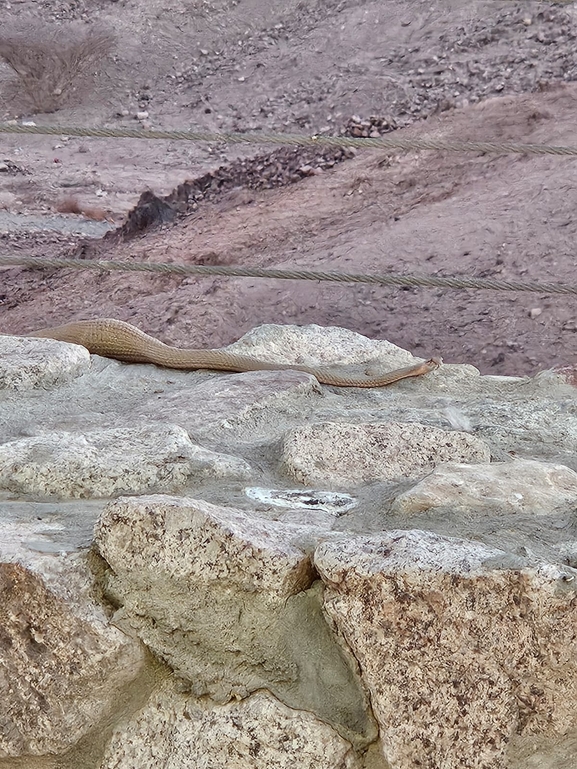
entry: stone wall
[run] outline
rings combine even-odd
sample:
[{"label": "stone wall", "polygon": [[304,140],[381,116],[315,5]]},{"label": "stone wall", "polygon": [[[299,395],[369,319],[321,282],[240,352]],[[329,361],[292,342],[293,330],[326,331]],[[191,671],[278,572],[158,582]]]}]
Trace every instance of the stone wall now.
[{"label": "stone wall", "polygon": [[[291,370],[233,374],[173,371],[91,357],[84,348],[48,340],[0,337],[0,769],[184,769],[200,767],[358,769],[574,769],[577,750],[577,392],[568,374],[545,372],[532,379],[483,377],[470,365],[446,365],[426,376],[372,391],[321,386],[311,375]],[[388,369],[414,363],[408,351],[338,328],[263,326],[228,349],[276,362],[357,364],[376,359]]]}]

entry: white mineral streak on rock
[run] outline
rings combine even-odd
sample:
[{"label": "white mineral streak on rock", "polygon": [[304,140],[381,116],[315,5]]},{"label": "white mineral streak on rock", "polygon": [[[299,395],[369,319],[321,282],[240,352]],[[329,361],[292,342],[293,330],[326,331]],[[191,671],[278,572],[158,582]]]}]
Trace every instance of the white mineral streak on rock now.
[{"label": "white mineral streak on rock", "polygon": [[116,733],[107,748],[105,757],[99,769],[181,769],[187,767],[202,769],[346,769],[360,767],[348,742],[328,725],[310,713],[288,708],[268,693],[259,692],[239,703],[224,705],[202,705],[190,697],[177,693],[169,683],[153,696],[147,706]]},{"label": "white mineral streak on rock", "polygon": [[[89,734],[115,707],[120,691],[136,678],[145,663],[140,643],[108,624],[104,613],[91,596],[92,579],[82,557],[66,558],[38,556],[34,565],[27,556],[27,566],[16,562],[0,562],[0,758],[19,757],[20,762],[28,757],[63,753]],[[0,550],[11,544],[0,541]]]},{"label": "white mineral streak on rock", "polygon": [[23,391],[60,385],[83,374],[90,369],[90,356],[87,350],[80,346],[49,340],[0,335],[0,389]]},{"label": "white mineral streak on rock", "polygon": [[0,445],[0,488],[16,493],[45,497],[54,496],[61,498],[112,497],[125,493],[135,494],[158,491],[175,491],[184,487],[191,476],[216,478],[230,476],[245,479],[251,476],[250,466],[241,459],[215,453],[194,445],[184,429],[176,425],[147,425],[139,427],[99,430],[83,433],[56,432],[12,441]]},{"label": "white mineral streak on rock", "polygon": [[[320,544],[314,561],[326,585],[325,608],[352,649],[360,665],[380,728],[384,754],[393,769],[487,767],[507,767],[507,745],[515,734],[563,735],[577,726],[575,703],[577,692],[577,604],[573,569],[546,564],[516,569],[500,567],[498,562],[506,553],[475,542],[443,537],[425,531],[393,531],[381,536]],[[490,560],[494,568],[482,565]]]},{"label": "white mineral streak on rock", "polygon": [[529,460],[516,460],[511,462],[475,465],[459,464],[442,465],[408,491],[398,496],[393,503],[393,511],[408,514],[419,512],[438,507],[463,507],[469,510],[497,510],[501,513],[518,513],[545,515],[577,507],[577,473],[565,466]]},{"label": "white mineral streak on rock", "polygon": [[220,702],[243,697],[258,689],[268,689],[289,706],[311,711],[338,728],[348,738],[366,743],[375,736],[374,724],[352,660],[334,637],[322,612],[320,585],[308,555],[320,540],[342,535],[315,526],[293,525],[250,516],[239,510],[217,506],[199,499],[159,496],[118,499],[107,506],[94,534],[100,553],[112,569],[106,578],[109,592],[121,607],[114,622],[136,634],[183,678],[191,682],[193,692],[199,696],[207,693]]},{"label": "white mineral streak on rock", "polygon": [[417,476],[433,469],[438,463],[451,461],[468,462],[488,462],[490,458],[490,449],[484,441],[466,433],[446,430],[424,424],[391,422],[362,424],[325,422],[299,427],[289,432],[285,437],[280,465],[284,472],[302,484],[331,483],[342,485],[352,485],[377,480]]},{"label": "white mineral streak on rock", "polygon": [[358,502],[355,498],[347,494],[310,489],[306,490],[298,489],[270,489],[259,487],[248,487],[243,490],[249,498],[263,504],[286,508],[300,508],[313,511],[322,511],[338,516],[354,508]]}]

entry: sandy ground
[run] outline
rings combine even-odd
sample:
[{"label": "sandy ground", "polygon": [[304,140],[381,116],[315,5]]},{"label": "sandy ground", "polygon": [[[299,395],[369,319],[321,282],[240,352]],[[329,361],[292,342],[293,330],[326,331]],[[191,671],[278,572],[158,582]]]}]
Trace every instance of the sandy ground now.
[{"label": "sandy ground", "polygon": [[[0,170],[0,254],[84,255],[102,258],[335,269],[343,271],[472,276],[574,283],[576,218],[575,160],[563,157],[368,151],[338,163],[306,158],[301,173],[287,154],[267,159],[269,149],[163,142],[7,136],[1,138]],[[118,33],[116,54],[58,113],[32,116],[36,123],[188,127],[216,130],[273,130],[334,133],[397,128],[402,135],[573,144],[577,93],[577,23],[576,6],[505,2],[468,3],[372,2],[267,3],[111,2],[35,3],[3,3],[18,24],[34,13],[53,23],[107,23]],[[261,322],[337,324],[377,338],[386,338],[421,355],[441,354],[447,361],[472,363],[487,373],[526,374],[575,361],[575,298],[569,296],[428,289],[401,290],[377,287],[243,279],[155,277],[9,269],[0,271],[0,328],[9,334],[79,318],[112,316],[128,320],[171,343],[218,347]],[[73,196],[84,207],[98,207],[118,226],[145,188],[164,196],[187,179],[197,179],[221,166],[230,170],[229,182],[181,212],[172,222],[127,239],[106,238],[83,248],[76,229],[83,216],[63,215],[77,224],[59,227],[61,200]],[[0,107],[2,119],[30,117],[30,107],[10,85],[8,70],[0,70],[6,96]],[[44,231],[26,232],[2,222],[26,215],[45,218]]]}]

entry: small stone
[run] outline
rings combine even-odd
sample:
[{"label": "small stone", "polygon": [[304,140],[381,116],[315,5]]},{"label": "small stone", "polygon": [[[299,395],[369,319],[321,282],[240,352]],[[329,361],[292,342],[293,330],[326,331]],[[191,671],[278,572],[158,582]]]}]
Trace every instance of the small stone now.
[{"label": "small stone", "polygon": [[536,319],[537,318],[541,315],[543,311],[542,308],[536,307],[537,308],[532,308],[529,313],[529,317],[532,319]]},{"label": "small stone", "polygon": [[146,120],[149,116],[149,115],[148,111],[144,110],[136,113],[136,119],[141,120]]}]

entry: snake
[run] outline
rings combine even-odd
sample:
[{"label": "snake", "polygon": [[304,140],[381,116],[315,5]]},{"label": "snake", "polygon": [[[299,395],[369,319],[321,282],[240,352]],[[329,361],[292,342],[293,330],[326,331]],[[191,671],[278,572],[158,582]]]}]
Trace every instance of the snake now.
[{"label": "snake", "polygon": [[438,368],[443,360],[439,358],[434,358],[401,368],[384,372],[375,370],[376,361],[350,365],[305,365],[289,363],[273,363],[249,356],[237,354],[221,348],[213,349],[185,349],[167,345],[130,324],[117,319],[94,319],[77,321],[51,328],[40,329],[25,336],[51,339],[83,346],[92,354],[132,363],[145,363],[173,369],[189,370],[204,369],[240,372],[267,370],[295,370],[311,374],[322,384],[344,387],[374,388],[387,386],[402,379],[424,375]]}]

